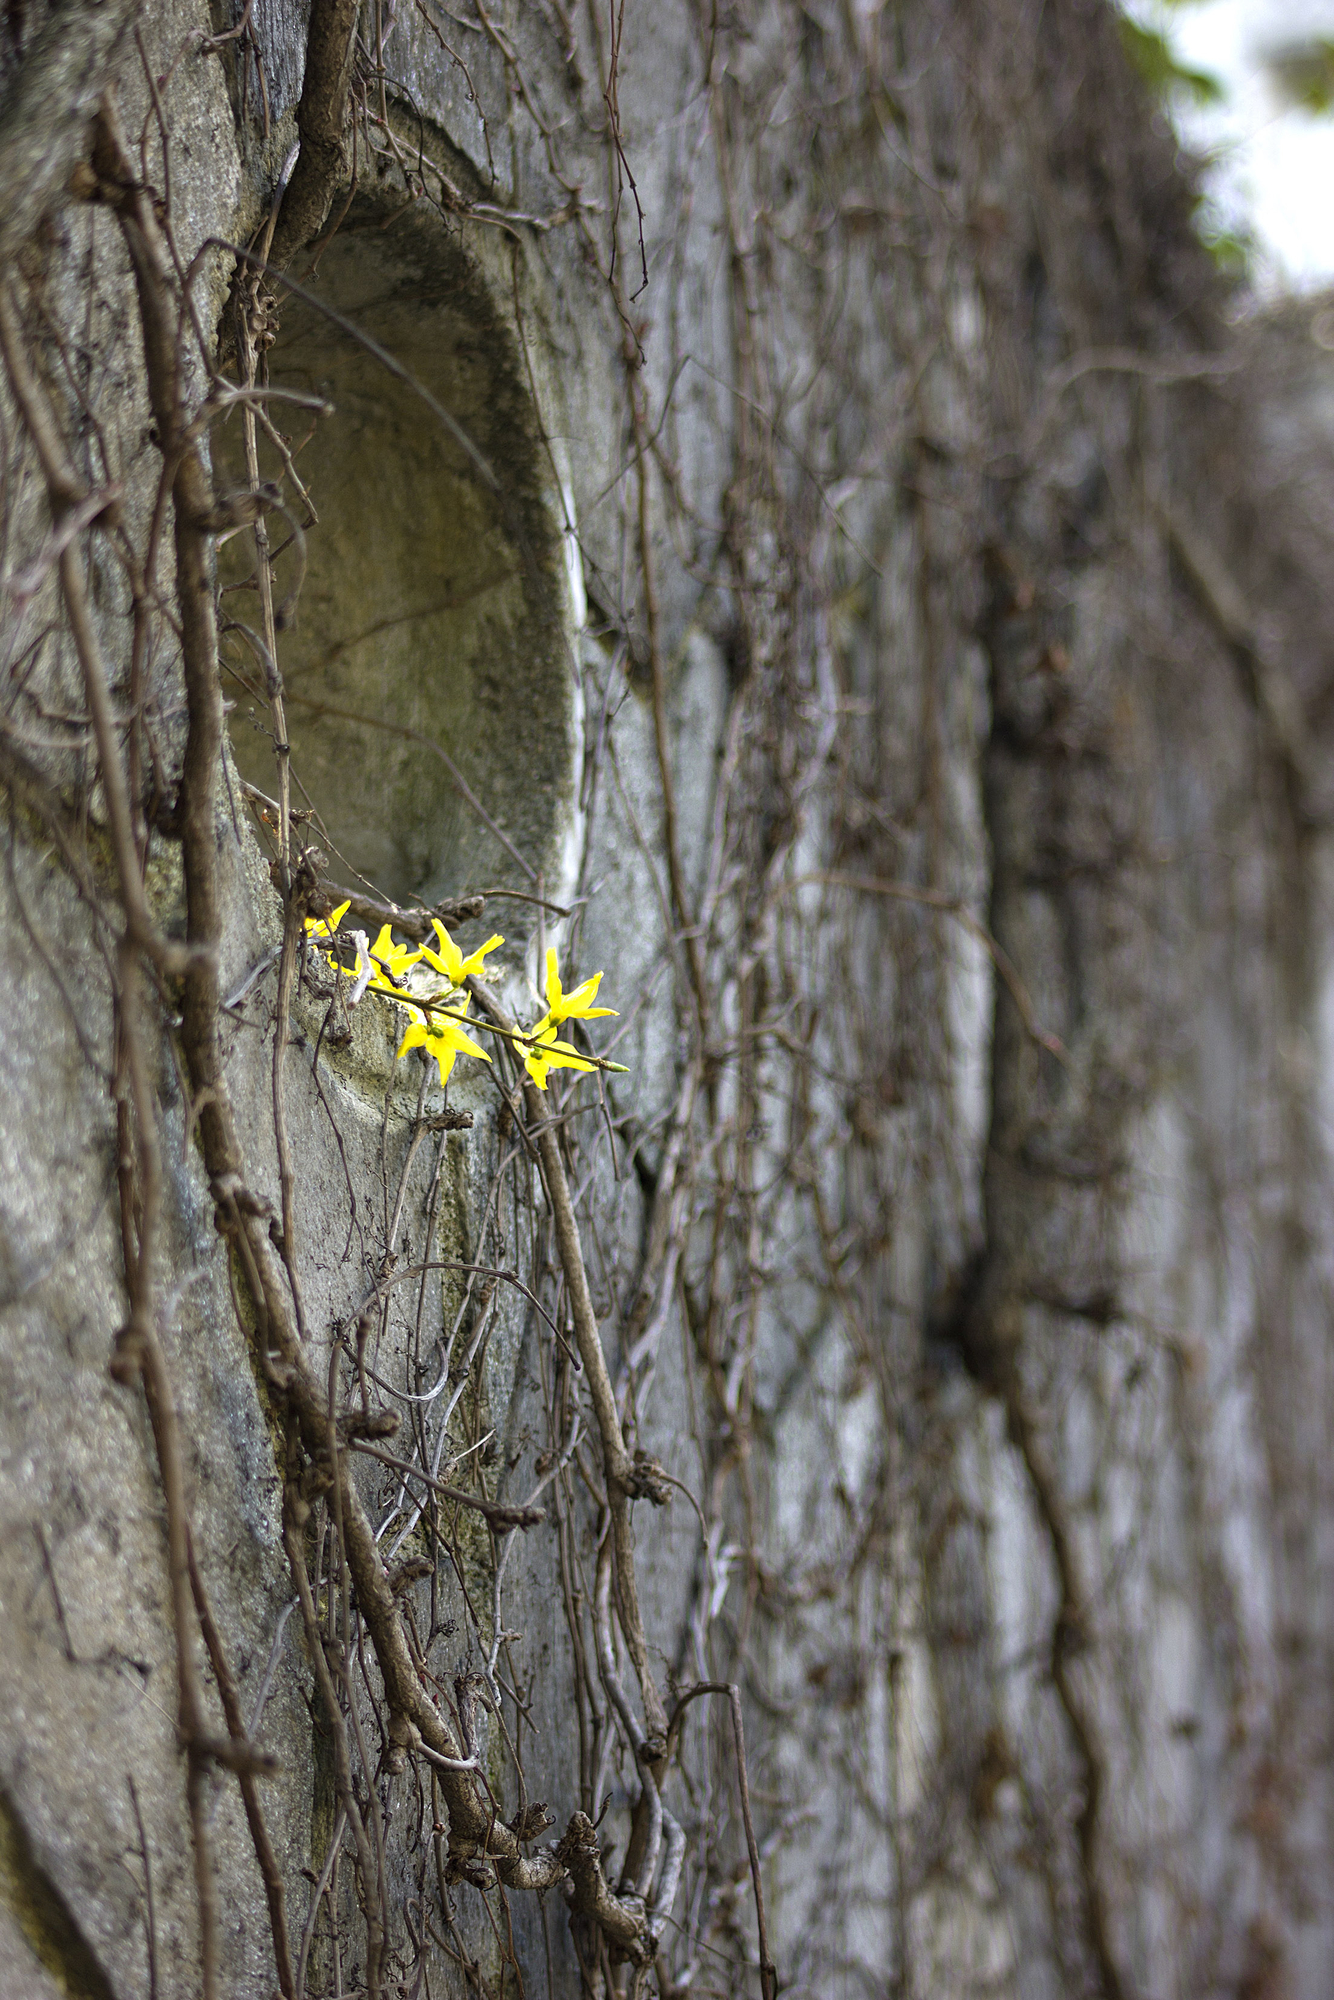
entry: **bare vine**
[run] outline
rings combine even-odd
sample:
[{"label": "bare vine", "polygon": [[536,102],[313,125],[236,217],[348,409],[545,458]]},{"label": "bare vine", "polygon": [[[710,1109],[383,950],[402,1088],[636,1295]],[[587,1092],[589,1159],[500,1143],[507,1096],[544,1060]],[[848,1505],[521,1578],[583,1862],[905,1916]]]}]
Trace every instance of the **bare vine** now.
[{"label": "bare vine", "polygon": [[[1100,1703],[1099,1583],[1084,1573],[1023,1314],[1052,1301],[1013,1248],[1033,1135],[1121,1131],[1127,1119],[1025,928],[1027,878],[1003,845],[1016,759],[1038,766],[1053,824],[1065,801],[1062,757],[1101,754],[1096,729],[1062,706],[1071,663],[1023,509],[1056,506],[1043,422],[1019,424],[967,319],[982,173],[986,116],[931,99],[924,28],[779,8],[754,44],[696,9],[684,42],[692,76],[656,218],[621,109],[635,14],[550,0],[520,29],[435,8],[315,0],[294,149],[248,245],[178,243],[170,191],[172,78],[140,65],[163,160],[159,186],[107,92],[76,192],[115,221],[133,282],[156,465],[146,505],[92,465],[70,352],[34,287],[3,279],[0,355],[46,500],[36,548],[7,581],[17,608],[58,601],[79,673],[83,789],[55,780],[14,729],[0,730],[0,777],[92,909],[115,1012],[111,1073],[126,1314],[111,1365],[147,1401],[162,1492],[204,2000],[222,1981],[210,1801],[221,1772],[237,1777],[285,2000],[324,1990],[417,1994],[438,1962],[485,2000],[525,1991],[512,1897],[561,1897],[585,1999],[780,1989],[773,1892],[825,1779],[895,1854],[894,1993],[919,1991],[909,1904],[956,1874],[1013,1867],[993,1807],[1011,1778],[1052,1906],[1069,1907],[1068,1977],[1112,2000],[1128,1992],[1111,1862],[1114,1786]],[[308,947],[309,927],[336,909],[420,943],[506,897],[585,938],[594,883],[560,905],[442,742],[284,685],[284,649],[323,495],[306,487],[267,359],[287,299],[314,305],[419,395],[491,495],[504,473],[396,357],[284,272],[331,241],[372,187],[377,221],[413,205],[511,244],[520,340],[529,249],[567,231],[619,359],[615,534],[579,533],[592,614],[576,660],[588,722],[582,807],[621,829],[662,922],[642,991],[620,996],[626,1038],[654,1004],[677,1031],[656,1103],[588,1043],[569,1088],[536,1089],[522,1031],[483,976],[467,985],[497,1091],[493,1122],[434,1098],[424,1061],[414,1110],[384,1107],[378,1192],[353,1185],[330,1068],[367,990]],[[285,1877],[264,1808],[268,1760],[210,1597],[167,1351],[181,1303],[167,1269],[162,1052],[183,1065],[185,1143],[198,1152],[282,1482],[282,1556],[332,1802],[305,1889]],[[903,1662],[932,1641],[965,1511],[951,1467],[962,1419],[942,1419],[919,1454],[921,1380],[945,1353],[1001,1412],[1057,1587],[1032,1743],[1012,1743],[993,1680],[981,1672],[909,1804]],[[288,727],[306,711],[408,740],[432,754],[524,882],[405,908],[367,882],[335,886]],[[522,1538],[545,1526],[569,1644],[571,1795],[554,1811],[528,1794],[535,1668],[505,1618]],[[1165,532],[1236,659],[1296,790],[1308,782],[1293,694],[1233,591],[1161,496]],[[347,1186],[344,1304],[329,1327],[308,1306],[310,1255],[328,1220],[304,1211],[291,1108],[299,1062],[332,1133]],[[866,1389],[876,1407],[867,1470],[844,1484],[837,1410],[819,1518],[782,1543],[774,1441],[798,1406],[813,1426]],[[1212,359],[1140,353],[1162,329],[1113,329],[1064,345],[1028,401],[1047,411],[1109,372],[1128,396],[1223,377]],[[510,1308],[531,1334],[542,1435],[528,1492],[498,1473],[486,1379],[489,1344]],[[950,802],[950,754],[973,725],[950,712],[966,673],[945,635],[981,633],[991,718],[983,815],[999,855],[988,883]],[[265,953],[224,993],[220,826],[249,812],[275,897]],[[467,181],[395,74],[411,22],[464,78],[489,168]],[[694,351],[678,319],[698,163],[717,191],[729,375]],[[690,814],[675,732],[686,623],[715,649],[726,685],[708,808]],[[273,1039],[266,1085],[277,1202],[232,1092],[227,1037],[272,985]],[[496,201],[491,75],[542,171],[543,202]],[[233,788],[224,686],[253,697],[275,751],[272,785]],[[959,1015],[974,995],[994,1060],[982,1140],[962,1135]],[[687,376],[728,444],[720,515],[689,465],[678,405]],[[906,1181],[928,1220],[936,1297],[904,1306],[895,1252]],[[689,1503],[689,1580],[671,1600],[641,1552],[674,1491]],[[612,721],[641,690],[656,797],[632,796]],[[112,565],[132,607],[129,670],[108,666],[95,586]],[[880,370],[902,390],[870,454],[849,445],[865,374]],[[464,1131],[483,1196],[469,1241],[450,1234],[448,1193]],[[873,1687],[892,1716],[888,1776],[832,1713],[867,1711]],[[240,428],[244,484],[216,491],[207,438],[224,419]],[[848,240],[881,318],[854,341],[843,316]],[[250,12],[191,56],[263,65]],[[902,632],[873,611],[887,543],[903,562]],[[1109,1234],[1122,1197],[1111,1139],[1087,1169]],[[219,536],[239,536],[254,566],[219,615]],[[674,1458],[654,1428],[667,1374],[689,1421]],[[845,133],[875,126],[886,142],[866,180],[841,155]],[[1115,1305],[1093,1286],[1054,1305],[1101,1332]],[[795,1779],[773,1748],[796,1714],[815,1715]],[[896,258],[912,263],[914,313],[887,305]],[[216,341],[202,299],[220,281],[233,288]],[[810,162],[811,200],[794,206],[791,158]],[[897,515],[878,491],[892,462],[908,503]],[[783,1973],[818,1991],[815,1946]],[[978,435],[951,436],[952,409],[971,398]],[[180,859],[181,908],[162,887],[164,853]],[[792,375],[793,350],[822,357],[809,382]],[[971,1210],[969,1145],[988,1156]],[[933,1113],[903,1111],[924,1075]],[[421,1004],[463,1024],[462,1000]],[[337,421],[313,396],[301,420]]]}]

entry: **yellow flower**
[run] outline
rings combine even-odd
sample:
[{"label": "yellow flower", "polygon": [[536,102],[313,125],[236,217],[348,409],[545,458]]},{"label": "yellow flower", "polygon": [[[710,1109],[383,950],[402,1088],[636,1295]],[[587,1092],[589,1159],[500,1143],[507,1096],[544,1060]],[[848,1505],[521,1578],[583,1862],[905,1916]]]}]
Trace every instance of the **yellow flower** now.
[{"label": "yellow flower", "polygon": [[[442,1088],[447,1081],[459,1052],[466,1053],[490,1061],[488,1053],[464,1032],[457,1018],[433,1012],[427,1019],[414,1019],[405,1034],[397,1053],[399,1060],[413,1047],[424,1046],[437,1060]],[[460,1014],[466,1012],[468,1002],[466,994],[458,1004]]]},{"label": "yellow flower", "polygon": [[309,942],[318,946],[333,942],[334,935],[342,918],[350,907],[350,899],[342,904],[326,918],[307,917],[304,921],[304,926]]},{"label": "yellow flower", "polygon": [[401,979],[409,968],[423,956],[424,948],[411,950],[408,945],[393,940],[389,923],[384,923],[370,951],[370,955],[380,973],[395,982]]},{"label": "yellow flower", "polygon": [[522,1051],[526,1070],[538,1089],[545,1091],[547,1074],[553,1068],[569,1068],[584,1071],[594,1070],[599,1066],[581,1055],[569,1044],[557,1039],[558,1031],[557,1022],[548,1016],[518,1045]]},{"label": "yellow flower", "polygon": [[559,975],[556,949],[550,947],[546,954],[546,984],[548,1008],[547,1021],[556,1022],[572,1019],[590,1019],[616,1015],[616,1010],[591,1005],[595,998],[603,975],[601,971],[591,976],[568,995],[563,992]]},{"label": "yellow flower", "polygon": [[460,986],[468,976],[482,973],[485,955],[505,941],[502,936],[494,935],[484,944],[465,957],[439,919],[432,919],[433,925],[438,937],[440,949],[436,952],[424,945],[420,955],[455,986]]}]

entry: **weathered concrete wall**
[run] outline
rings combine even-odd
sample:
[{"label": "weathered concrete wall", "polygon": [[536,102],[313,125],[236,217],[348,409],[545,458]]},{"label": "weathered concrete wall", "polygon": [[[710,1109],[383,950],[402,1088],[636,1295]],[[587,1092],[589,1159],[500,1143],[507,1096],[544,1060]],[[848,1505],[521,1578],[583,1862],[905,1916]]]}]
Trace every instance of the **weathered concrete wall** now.
[{"label": "weathered concrete wall", "polygon": [[[635,1513],[639,1593],[662,1687],[739,1681],[773,1948],[785,1992],[1320,1996],[1331,1956],[1329,1215],[1328,566],[1331,410],[1319,313],[1242,330],[1188,227],[1189,192],[1100,5],[988,8],[627,10],[614,89],[606,19],[547,7],[367,14],[335,234],[281,308],[270,379],[336,406],[272,411],[313,505],[299,608],[280,645],[293,756],[334,879],[403,901],[495,892],[464,948],[501,929],[499,993],[523,1017],[548,942],[572,976],[602,967],[622,1074],[575,1084],[560,1131],[625,1430],[687,1490]],[[54,575],[5,611],[6,868],[1,872],[0,1423],[0,1984],[7,1995],[195,1994],[199,1923],[182,1775],[164,1510],[145,1399],[107,1372],[124,1305],[104,812]],[[617,1743],[591,1637],[600,1467],[551,1225],[504,1088],[461,1062],[448,1094],[472,1130],[441,1130],[435,1069],[394,1059],[403,1020],[367,998],[339,1037],[317,969],[295,1004],[283,1095],[296,1173],[297,1267],[316,1374],[383,1288],[362,1363],[404,1419],[393,1450],[548,1518],[494,1538],[468,1513],[434,1541],[393,1470],[368,1464],[361,1490],[388,1559],[430,1552],[407,1600],[432,1674],[493,1677],[480,1750],[503,1814],[542,1796],[559,1822],[613,1799],[603,1836],[623,1855],[636,1773]],[[183,1422],[198,1556],[251,1726],[280,1768],[262,1787],[296,1954],[336,1823],[332,1751],[282,1545],[282,1490],[295,1465],[215,1223],[166,985],[155,1076],[169,1184],[163,1335]],[[182,257],[260,231],[295,134],[306,22],[262,5],[239,42],[200,45],[233,21],[153,7],[119,54],[119,94]],[[121,237],[103,207],[65,199],[17,271],[22,323],[89,482],[120,480],[126,541],[146,544],[160,478]],[[393,1974],[408,1992],[582,1991],[562,1900],[437,1879],[431,1771],[379,1741],[373,1664],[350,1692],[383,1835]],[[232,743],[218,824],[226,1071],[256,1195],[279,1205],[271,1077],[281,908],[243,782],[276,794],[247,532],[218,544]],[[686,1864],[658,1961],[663,1993],[759,1992],[753,1907],[726,1708],[697,1704],[663,1796],[686,1832]],[[275,1990],[268,1918],[234,1778],[211,1775],[225,1993]],[[346,1857],[303,1960],[311,1994],[362,1991],[361,1919]],[[3,574],[32,561],[48,522],[32,451],[6,402]],[[183,740],[176,642],[160,617],[143,696],[168,804]],[[92,537],[101,641],[128,703],[131,593],[106,534]],[[165,811],[148,835],[153,907],[180,930],[179,852]],[[52,780],[89,840],[82,884],[15,758]],[[200,322],[227,343],[229,258],[201,260]],[[217,493],[250,485],[236,415],[212,430]],[[514,1287],[442,1262],[518,1272],[557,1328]],[[307,519],[291,484],[269,531]]]}]

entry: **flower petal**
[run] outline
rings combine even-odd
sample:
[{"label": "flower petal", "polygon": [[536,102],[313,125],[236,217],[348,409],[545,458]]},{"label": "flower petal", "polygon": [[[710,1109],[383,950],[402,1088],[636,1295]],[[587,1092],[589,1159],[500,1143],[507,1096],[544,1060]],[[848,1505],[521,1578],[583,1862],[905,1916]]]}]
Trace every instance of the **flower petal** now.
[{"label": "flower petal", "polygon": [[480,974],[483,970],[483,961],[488,952],[505,943],[503,936],[496,934],[461,961],[461,977]]},{"label": "flower petal", "polygon": [[350,907],[350,898],[324,918],[308,917],[304,920],[304,928],[309,938],[313,941],[331,940],[342,918]]},{"label": "flower petal", "polygon": [[545,1091],[547,1074],[552,1068],[569,1068],[585,1072],[596,1070],[598,1064],[583,1055],[568,1043],[557,1039],[557,1023],[548,1016],[520,1046],[523,1052],[525,1067],[537,1088]]},{"label": "flower petal", "polygon": [[553,982],[552,976],[554,953],[549,952],[548,985],[549,1017],[557,1021],[572,1019],[592,1019],[616,1014],[616,1010],[592,1006],[604,973],[599,971],[585,980],[571,992],[563,993],[558,978]]},{"label": "flower petal", "polygon": [[427,1032],[424,1020],[414,1019],[406,1031],[398,1050],[396,1059],[400,1061],[410,1049],[424,1044],[427,1039]]},{"label": "flower petal", "polygon": [[461,983],[463,975],[463,955],[440,919],[433,919],[432,923],[439,942],[439,954],[429,954],[429,947],[425,948],[438,969],[456,985]]},{"label": "flower petal", "polygon": [[559,975],[557,953],[555,947],[549,947],[546,954],[546,987],[548,1007],[551,1017],[557,1019],[562,1018],[560,1010],[563,998],[563,992]]}]

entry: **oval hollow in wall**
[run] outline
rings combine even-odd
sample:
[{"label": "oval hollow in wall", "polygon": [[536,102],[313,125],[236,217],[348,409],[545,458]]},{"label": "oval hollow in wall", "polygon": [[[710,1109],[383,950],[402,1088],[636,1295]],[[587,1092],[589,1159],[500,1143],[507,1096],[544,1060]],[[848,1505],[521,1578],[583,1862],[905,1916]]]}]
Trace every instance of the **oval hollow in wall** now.
[{"label": "oval hollow in wall", "polygon": [[[409,214],[388,225],[372,208],[354,208],[304,286],[340,320],[291,295],[283,301],[280,330],[267,358],[269,383],[327,399],[335,413],[324,420],[275,401],[271,419],[286,435],[319,519],[306,530],[307,567],[292,630],[280,634],[280,665],[286,694],[294,806],[311,806],[334,880],[366,883],[393,902],[428,902],[501,885],[530,891],[557,858],[572,790],[573,725],[558,543],[542,497],[543,447],[510,332],[463,253],[432,220]],[[275,763],[266,702],[257,697],[253,654],[233,631],[225,651],[237,676],[230,737],[242,776],[272,794]],[[224,615],[258,628],[253,540],[243,531],[221,550]],[[219,489],[248,486],[240,419],[235,415],[214,434]],[[368,342],[390,355],[463,430],[471,452],[416,389],[384,365]],[[279,454],[261,433],[260,477],[277,477]],[[293,539],[277,513],[268,517],[274,548]],[[275,591],[287,588],[292,549],[277,562]],[[507,907],[507,930],[523,933],[522,904]]]}]

